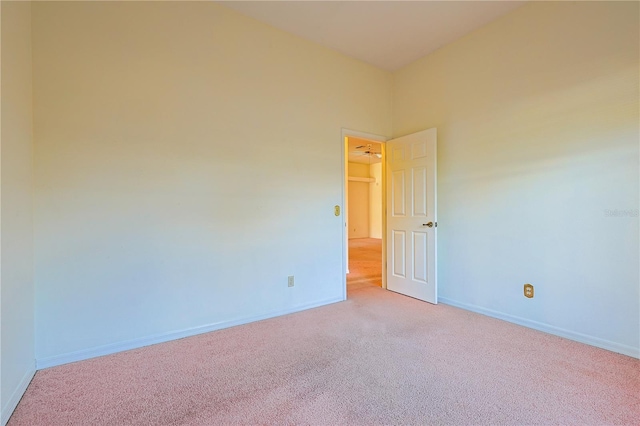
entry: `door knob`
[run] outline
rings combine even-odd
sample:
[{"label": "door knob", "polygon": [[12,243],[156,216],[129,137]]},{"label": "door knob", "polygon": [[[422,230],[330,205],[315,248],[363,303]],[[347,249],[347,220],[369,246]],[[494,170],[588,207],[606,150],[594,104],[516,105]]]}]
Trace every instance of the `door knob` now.
[{"label": "door knob", "polygon": [[433,222],[429,222],[425,224],[422,225],[424,226],[428,226],[426,227],[432,228],[433,226]]}]

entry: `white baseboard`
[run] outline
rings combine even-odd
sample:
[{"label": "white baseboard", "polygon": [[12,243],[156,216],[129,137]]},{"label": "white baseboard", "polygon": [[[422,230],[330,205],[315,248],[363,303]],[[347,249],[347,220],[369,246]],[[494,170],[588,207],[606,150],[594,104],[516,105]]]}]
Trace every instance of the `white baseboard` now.
[{"label": "white baseboard", "polygon": [[38,370],[115,353],[187,337],[244,324],[297,312],[334,303],[343,301],[343,298],[332,298],[283,310],[269,312],[257,315],[234,320],[220,322],[177,331],[150,336],[92,348],[44,358],[38,358],[36,361],[36,367]]},{"label": "white baseboard", "polygon": [[20,381],[18,385],[8,400],[4,407],[2,407],[0,419],[0,425],[5,426],[26,390],[34,376],[36,371],[35,362],[34,362],[30,369],[26,372]]},{"label": "white baseboard", "polygon": [[477,306],[460,302],[439,296],[438,301],[442,303],[502,320],[572,340],[636,358],[640,358],[640,349],[610,341],[587,335],[556,327],[546,324],[511,315]]}]

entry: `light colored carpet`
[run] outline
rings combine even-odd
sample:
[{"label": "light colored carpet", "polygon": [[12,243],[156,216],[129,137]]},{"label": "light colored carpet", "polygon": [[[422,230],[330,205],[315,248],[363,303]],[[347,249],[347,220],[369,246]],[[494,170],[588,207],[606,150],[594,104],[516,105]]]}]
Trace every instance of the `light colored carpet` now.
[{"label": "light colored carpet", "polygon": [[8,425],[182,425],[287,424],[321,425],[442,424],[465,425],[494,424],[517,425],[549,424],[578,425],[639,424],[640,420],[640,360],[602,350],[445,305],[432,305],[371,286],[350,291],[350,300],[320,308],[162,344],[39,371],[11,419]]}]

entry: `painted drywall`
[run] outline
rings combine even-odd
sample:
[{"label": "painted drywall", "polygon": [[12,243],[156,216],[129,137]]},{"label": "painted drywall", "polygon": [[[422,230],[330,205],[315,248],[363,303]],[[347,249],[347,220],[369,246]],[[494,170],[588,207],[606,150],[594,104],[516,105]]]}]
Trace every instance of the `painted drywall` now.
[{"label": "painted drywall", "polygon": [[376,179],[369,186],[370,195],[369,196],[369,234],[370,238],[382,239],[382,213],[383,209],[382,202],[382,163],[377,163],[375,164],[371,164],[369,173],[371,178]]},{"label": "painted drywall", "polygon": [[[35,210],[36,352],[39,366],[51,365],[339,300],[343,298],[342,251],[343,218],[334,216],[334,205],[342,205],[342,127],[386,135],[391,133],[391,74],[240,15],[212,2],[39,2],[33,5],[34,119],[36,200]],[[287,288],[287,275],[295,275],[295,287]]]},{"label": "painted drywall", "polygon": [[[439,290],[442,301],[543,329],[634,356],[639,355],[639,167],[639,106],[639,4],[635,2],[533,2],[394,74],[394,137],[433,127],[438,127],[438,174]],[[523,283],[535,285],[535,297],[527,300],[523,295]]]},{"label": "painted drywall", "polygon": [[31,27],[31,5],[27,2],[10,2],[2,1],[0,5],[1,11],[1,177],[1,214],[0,314],[1,334],[0,387],[1,424],[5,424],[18,402],[35,371],[34,332],[33,236],[33,181],[32,98]]},{"label": "painted drywall", "polygon": [[369,238],[369,183],[365,182],[351,181],[348,184],[348,201],[349,205],[348,212],[348,233],[349,239],[362,238]]},{"label": "painted drywall", "polygon": [[370,168],[368,164],[357,163],[353,162],[348,162],[348,172],[350,177],[366,178],[370,178]]},{"label": "painted drywall", "polygon": [[[348,239],[361,238],[369,238],[369,216],[370,212],[369,183],[358,181],[348,181]],[[348,177],[369,178],[369,165],[351,162],[348,162]]]}]

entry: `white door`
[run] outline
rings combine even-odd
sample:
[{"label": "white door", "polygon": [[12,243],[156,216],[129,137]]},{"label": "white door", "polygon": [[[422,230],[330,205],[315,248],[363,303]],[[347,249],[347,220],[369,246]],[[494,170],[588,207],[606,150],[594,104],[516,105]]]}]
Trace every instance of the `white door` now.
[{"label": "white door", "polygon": [[437,135],[436,128],[423,131],[386,142],[387,211],[387,289],[432,303],[437,303],[436,245],[437,224],[436,205],[436,153]]}]

